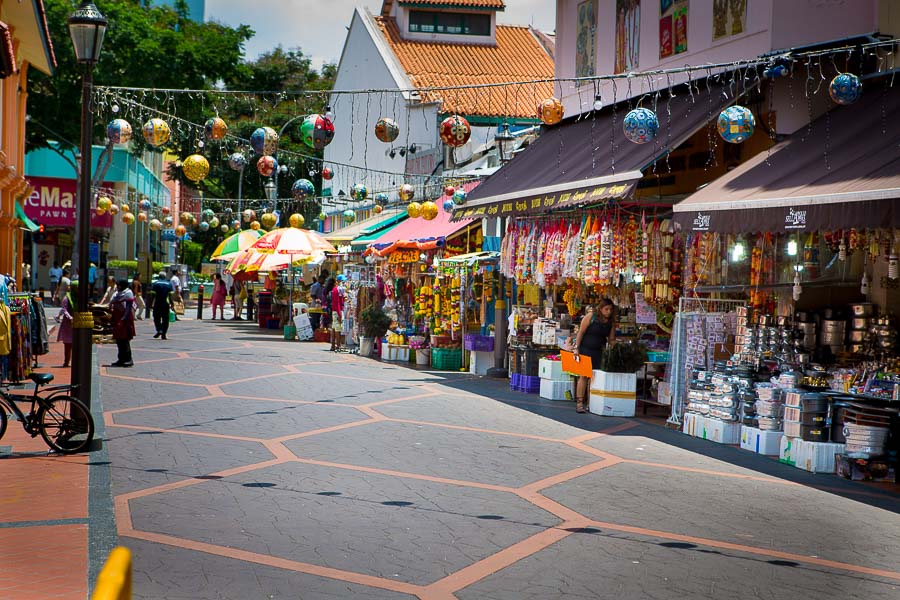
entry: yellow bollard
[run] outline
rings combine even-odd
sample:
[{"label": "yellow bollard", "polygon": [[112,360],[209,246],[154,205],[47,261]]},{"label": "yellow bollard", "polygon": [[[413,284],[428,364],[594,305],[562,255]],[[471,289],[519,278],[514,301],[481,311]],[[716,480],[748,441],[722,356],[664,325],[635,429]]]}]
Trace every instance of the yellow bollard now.
[{"label": "yellow bollard", "polygon": [[130,550],[120,545],[112,551],[98,577],[91,600],[130,600],[132,596],[132,558]]}]

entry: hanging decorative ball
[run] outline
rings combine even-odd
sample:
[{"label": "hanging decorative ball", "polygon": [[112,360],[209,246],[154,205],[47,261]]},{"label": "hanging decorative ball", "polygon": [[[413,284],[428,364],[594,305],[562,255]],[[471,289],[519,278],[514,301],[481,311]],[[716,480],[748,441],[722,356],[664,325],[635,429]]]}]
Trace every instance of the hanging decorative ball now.
[{"label": "hanging decorative ball", "polygon": [[194,218],[191,212],[182,212],[180,216],[180,221],[185,224],[188,225],[192,224]]},{"label": "hanging decorative ball", "polygon": [[407,202],[412,201],[415,196],[415,189],[413,185],[409,184],[402,184],[399,191],[399,196],[402,201]]},{"label": "hanging decorative ball", "polygon": [[232,215],[233,211],[231,207],[226,207],[224,210],[225,215],[229,216]]},{"label": "hanging decorative ball", "polygon": [[541,102],[537,107],[537,117],[546,125],[554,125],[560,122],[564,115],[564,108],[562,103],[557,97],[549,97]]},{"label": "hanging decorative ball", "polygon": [[839,73],[831,82],[829,88],[829,95],[834,102],[841,105],[848,105],[853,103],[859,98],[862,88],[861,82],[857,76],[851,73]]},{"label": "hanging decorative ball", "polygon": [[291,190],[293,197],[298,200],[304,200],[315,195],[315,186],[309,179],[298,179],[293,184]]},{"label": "hanging decorative ball", "polygon": [[130,212],[130,208],[128,204],[127,203],[123,203],[120,207],[120,208],[122,212],[126,213]]},{"label": "hanging decorative ball", "polygon": [[300,228],[305,224],[305,219],[302,214],[296,213],[289,216],[289,223],[291,227],[296,228]]},{"label": "hanging decorative ball", "polygon": [[259,222],[255,220],[250,222],[250,229],[255,231],[259,230],[261,226]]},{"label": "hanging decorative ball", "polygon": [[119,211],[120,210],[119,206],[115,204],[111,204],[108,209],[108,212],[112,215],[116,215]]},{"label": "hanging decorative ball", "polygon": [[300,127],[301,135],[304,143],[311,148],[319,150],[323,149],[333,140],[335,133],[334,125],[331,120],[320,114],[311,114],[306,117]]},{"label": "hanging decorative ball", "polygon": [[446,199],[443,203],[443,207],[444,211],[448,213],[452,213],[455,207],[455,202],[451,199]]},{"label": "hanging decorative ball", "polygon": [[323,211],[317,215],[317,220],[321,222],[324,222],[327,218],[327,214]]},{"label": "hanging decorative ball", "polygon": [[274,228],[277,221],[277,217],[272,213],[265,213],[260,217],[260,221],[263,227],[268,230]]},{"label": "hanging decorative ball", "polygon": [[456,190],[455,186],[449,185],[448,185],[444,187],[444,194],[449,197],[452,197]]},{"label": "hanging decorative ball", "polygon": [[356,217],[356,213],[350,209],[346,209],[348,210],[343,211],[342,216],[347,223],[351,223],[355,221]]},{"label": "hanging decorative ball", "polygon": [[228,127],[225,121],[219,117],[214,117],[207,120],[204,127],[205,136],[209,139],[214,140],[220,140],[224,139],[227,133]]},{"label": "hanging decorative ball", "polygon": [[334,176],[334,173],[332,169],[328,167],[323,167],[321,175],[322,175],[322,179],[327,180],[332,180]]},{"label": "hanging decorative ball", "polygon": [[173,217],[169,216],[165,216],[164,221],[165,226],[170,227],[173,225],[174,221]]},{"label": "hanging decorative ball", "polygon": [[171,209],[167,206],[163,206],[161,209],[163,215],[169,215],[171,211]]},{"label": "hanging decorative ball", "polygon": [[243,153],[239,152],[233,152],[229,157],[228,162],[229,166],[232,170],[239,171],[243,170],[248,164],[248,159]]},{"label": "hanging decorative ball", "polygon": [[146,222],[150,219],[149,218],[147,213],[142,211],[138,213],[137,217],[139,222]]},{"label": "hanging decorative ball", "polygon": [[374,195],[374,200],[377,204],[384,205],[389,202],[389,197],[387,193],[383,192],[379,192]]},{"label": "hanging decorative ball", "polygon": [[770,66],[763,71],[763,77],[767,79],[775,79],[787,76],[790,72],[787,65],[783,64],[778,64]]},{"label": "hanging decorative ball", "polygon": [[199,182],[203,180],[208,176],[210,168],[208,160],[203,156],[199,154],[194,154],[187,157],[182,164],[182,170],[185,177],[194,182]]},{"label": "hanging decorative ball", "polygon": [[417,218],[421,216],[422,212],[422,205],[417,202],[410,202],[407,207],[408,216],[411,218]]},{"label": "hanging decorative ball", "polygon": [[149,227],[151,231],[160,231],[162,228],[162,222],[161,222],[157,219],[152,219],[149,223]]},{"label": "hanging decorative ball", "polygon": [[376,204],[373,209],[376,214],[380,214],[383,210],[383,207],[380,205]]},{"label": "hanging decorative ball", "polygon": [[217,228],[220,224],[220,220],[216,217],[211,218],[208,222],[211,228]]},{"label": "hanging decorative ball", "polygon": [[150,210],[151,206],[152,206],[150,201],[146,199],[140,201],[139,206],[141,211],[146,211]]},{"label": "hanging decorative ball", "polygon": [[255,219],[255,212],[251,209],[247,209],[243,211],[242,215],[244,222],[249,223]]},{"label": "hanging decorative ball", "polygon": [[429,200],[423,203],[421,207],[421,214],[422,218],[428,221],[435,219],[438,215],[439,211],[438,207],[435,202]]},{"label": "hanging decorative ball", "polygon": [[465,118],[459,115],[453,115],[444,119],[441,124],[439,130],[441,140],[447,145],[453,147],[458,147],[467,143],[471,135],[471,126]]},{"label": "hanging decorative ball", "polygon": [[199,228],[201,232],[207,232],[210,228],[210,224],[204,221],[199,224]]},{"label": "hanging decorative ball", "polygon": [[271,176],[277,168],[278,166],[277,162],[275,158],[267,155],[268,156],[262,156],[257,162],[256,167],[259,174],[265,177]]},{"label": "hanging decorative ball", "polygon": [[124,144],[129,142],[133,136],[133,131],[131,125],[124,119],[119,118],[111,121],[107,127],[107,137],[112,144]]},{"label": "hanging decorative ball", "polygon": [[104,196],[105,197],[100,197],[97,201],[97,208],[105,211],[108,210],[112,203],[110,199]]},{"label": "hanging decorative ball", "polygon": [[215,217],[215,212],[211,209],[206,209],[202,211],[201,215],[201,219],[205,221],[209,221]]},{"label": "hanging decorative ball", "polygon": [[464,205],[467,199],[467,192],[461,189],[457,189],[454,193],[452,199],[456,205],[460,206]]},{"label": "hanging decorative ball", "polygon": [[100,216],[105,215],[107,211],[99,207],[98,206],[95,210],[95,214],[98,216]]},{"label": "hanging decorative ball", "polygon": [[234,230],[240,230],[241,228],[241,222],[238,220],[233,220],[231,223],[231,228]]},{"label": "hanging decorative ball", "polygon": [[748,108],[738,105],[734,105],[723,110],[718,117],[717,127],[720,135],[724,140],[730,143],[740,143],[746,140],[753,134],[755,125],[755,120],[752,113]]},{"label": "hanging decorative ball", "polygon": [[399,126],[393,119],[382,117],[377,122],[375,126],[375,134],[378,140],[386,143],[390,143],[396,140],[399,135]]},{"label": "hanging decorative ball", "polygon": [[351,189],[351,196],[354,200],[359,201],[365,200],[368,196],[368,191],[366,186],[360,183],[358,183],[353,185]]},{"label": "hanging decorative ball", "polygon": [[255,130],[251,136],[250,141],[251,146],[257,155],[271,155],[276,153],[278,149],[278,145],[279,137],[277,132],[270,127],[260,127]]},{"label": "hanging decorative ball", "polygon": [[220,231],[224,234],[229,232],[229,225],[226,224],[222,224],[220,227]]},{"label": "hanging decorative ball", "polygon": [[171,131],[167,123],[161,119],[157,118],[151,118],[143,125],[142,130],[144,139],[149,146],[157,148],[163,146],[170,138]]},{"label": "hanging decorative ball", "polygon": [[370,254],[365,257],[365,262],[368,264],[374,264],[375,260],[375,256]]},{"label": "hanging decorative ball", "polygon": [[127,212],[122,215],[122,222],[126,225],[132,225],[135,221],[135,217],[133,213]]},{"label": "hanging decorative ball", "polygon": [[177,236],[178,237],[182,237],[182,238],[186,235],[187,231],[185,226],[183,225],[178,225],[176,228],[175,232]]},{"label": "hanging decorative ball", "polygon": [[657,115],[651,110],[642,107],[638,107],[628,112],[623,121],[623,129],[625,137],[630,141],[636,144],[642,144],[650,142],[654,140],[658,134],[659,126]]}]

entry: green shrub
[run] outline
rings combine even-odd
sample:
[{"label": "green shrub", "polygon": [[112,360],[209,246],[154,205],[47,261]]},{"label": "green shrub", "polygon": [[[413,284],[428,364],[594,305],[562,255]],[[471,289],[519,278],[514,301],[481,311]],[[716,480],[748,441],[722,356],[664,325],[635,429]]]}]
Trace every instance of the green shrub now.
[{"label": "green shrub", "polygon": [[643,344],[619,342],[614,345],[605,349],[601,361],[600,370],[612,373],[635,373],[643,366],[647,359],[647,352],[646,348]]},{"label": "green shrub", "polygon": [[[137,272],[137,260],[109,260],[107,263],[107,269],[127,269],[130,276]],[[165,263],[153,261],[152,265],[153,273],[157,273],[166,269],[167,264]]]},{"label": "green shrub", "polygon": [[392,322],[390,318],[379,306],[372,304],[363,310],[360,316],[360,326],[363,337],[377,339],[385,335]]}]

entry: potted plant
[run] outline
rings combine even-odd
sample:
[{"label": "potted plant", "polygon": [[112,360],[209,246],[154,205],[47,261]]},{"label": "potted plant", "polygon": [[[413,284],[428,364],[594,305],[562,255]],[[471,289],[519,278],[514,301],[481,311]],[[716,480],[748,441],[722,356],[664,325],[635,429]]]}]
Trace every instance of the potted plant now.
[{"label": "potted plant", "polygon": [[635,413],[637,379],[636,372],[643,367],[647,359],[646,347],[642,344],[619,342],[605,349],[598,368],[594,371],[591,386],[589,409],[591,413],[608,416],[632,417]]},{"label": "potted plant", "polygon": [[361,334],[359,339],[361,356],[371,356],[375,340],[380,338],[385,335],[391,324],[391,318],[377,305],[371,304],[361,312],[360,319],[360,328]]}]

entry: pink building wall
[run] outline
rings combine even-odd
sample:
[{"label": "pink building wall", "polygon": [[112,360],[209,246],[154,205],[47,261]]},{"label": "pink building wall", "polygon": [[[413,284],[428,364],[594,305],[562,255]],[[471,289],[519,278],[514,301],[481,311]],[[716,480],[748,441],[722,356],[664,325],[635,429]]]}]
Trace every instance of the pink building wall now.
[{"label": "pink building wall", "polygon": [[[643,71],[709,63],[718,63],[753,58],[771,51],[874,32],[878,29],[878,0],[748,0],[745,33],[713,40],[713,0],[690,0],[688,14],[687,51],[660,60],[659,40],[660,0],[640,0],[640,38],[637,70]],[[582,0],[557,0],[556,63],[557,78],[575,77],[575,65],[578,6]],[[596,0],[596,74],[613,73],[616,41],[616,0]],[[583,85],[578,88],[571,85],[560,90],[568,116],[591,109],[594,99],[594,85]],[[650,81],[642,77],[632,81],[631,95],[638,95],[653,87],[667,87],[669,82],[663,77]],[[600,93],[605,105],[613,101],[612,84],[602,83]],[[628,96],[627,83],[619,82],[614,99],[620,100]],[[671,77],[671,84],[687,81],[686,74]]]}]

